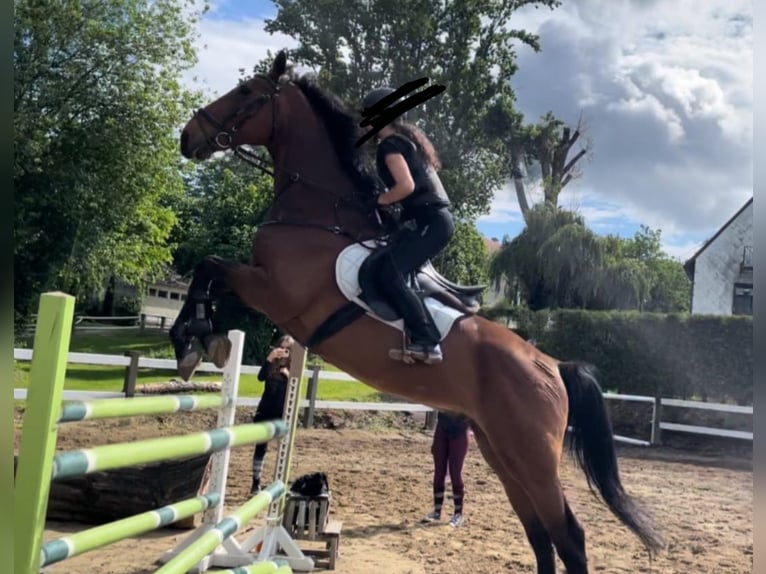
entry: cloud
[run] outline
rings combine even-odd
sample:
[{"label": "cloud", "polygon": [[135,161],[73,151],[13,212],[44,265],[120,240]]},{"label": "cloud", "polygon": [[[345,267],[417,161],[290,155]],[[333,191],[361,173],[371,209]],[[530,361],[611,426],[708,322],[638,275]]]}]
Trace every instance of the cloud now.
[{"label": "cloud", "polygon": [[582,112],[593,147],[591,161],[583,166],[584,176],[563,191],[562,202],[574,191],[585,192],[586,199],[616,206],[615,214],[626,213],[634,220],[662,229],[670,238],[696,237],[716,229],[753,194],[752,4],[737,0],[676,0],[672,2],[615,0],[575,0],[554,11],[523,10],[513,25],[540,34],[541,53],[519,47],[519,70],[511,81],[518,98],[518,107],[531,122],[550,110],[563,120],[574,124]]},{"label": "cloud", "polygon": [[187,86],[197,89],[203,89],[205,93],[213,97],[222,95],[237,85],[240,75],[240,68],[250,72],[259,61],[267,57],[269,49],[273,54],[284,48],[290,49],[297,46],[298,42],[291,37],[278,33],[271,35],[264,31],[265,21],[261,18],[250,17],[239,19],[216,17],[223,5],[212,4],[211,13],[202,18],[198,28],[199,38],[196,43],[198,62],[196,66],[185,73],[183,80]]},{"label": "cloud", "polygon": [[522,222],[522,217],[513,184],[509,182],[494,193],[494,198],[491,206],[490,213],[482,216],[478,219],[478,223],[508,223],[512,222],[517,223]]}]

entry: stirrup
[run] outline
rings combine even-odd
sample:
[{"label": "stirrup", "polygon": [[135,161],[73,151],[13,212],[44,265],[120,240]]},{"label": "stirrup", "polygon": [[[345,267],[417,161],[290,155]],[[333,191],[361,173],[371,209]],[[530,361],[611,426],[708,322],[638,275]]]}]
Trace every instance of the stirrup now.
[{"label": "stirrup", "polygon": [[402,348],[394,348],[389,350],[389,357],[394,360],[402,361],[406,364],[412,364],[419,362],[426,364],[432,364],[441,363],[443,358],[438,344],[429,350],[426,345],[412,344],[407,345],[406,341],[403,341]]},{"label": "stirrup", "polygon": [[388,354],[391,359],[403,362],[406,364],[414,364],[419,361],[405,348],[391,348]]}]

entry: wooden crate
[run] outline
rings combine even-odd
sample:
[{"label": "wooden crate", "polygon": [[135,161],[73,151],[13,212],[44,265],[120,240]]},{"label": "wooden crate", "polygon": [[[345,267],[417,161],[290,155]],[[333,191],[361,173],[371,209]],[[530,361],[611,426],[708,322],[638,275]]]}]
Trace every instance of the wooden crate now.
[{"label": "wooden crate", "polygon": [[315,496],[304,496],[293,493],[287,493],[285,500],[285,511],[283,517],[283,526],[294,540],[301,540],[325,542],[325,550],[303,549],[304,554],[327,559],[329,569],[334,570],[337,556],[342,522],[337,520],[329,520],[330,513],[331,493]]}]

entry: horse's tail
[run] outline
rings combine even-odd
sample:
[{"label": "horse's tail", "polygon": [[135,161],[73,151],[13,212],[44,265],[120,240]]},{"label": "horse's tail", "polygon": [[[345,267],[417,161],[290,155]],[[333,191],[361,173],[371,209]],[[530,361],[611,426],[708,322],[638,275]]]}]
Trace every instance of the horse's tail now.
[{"label": "horse's tail", "polygon": [[594,374],[594,366],[576,362],[564,362],[559,364],[559,370],[567,391],[569,406],[569,423],[571,427],[570,452],[578,465],[584,472],[591,490],[595,486],[610,509],[625,525],[639,537],[651,555],[666,546],[652,519],[643,508],[627,494],[621,484],[611,422],[602,392]]}]

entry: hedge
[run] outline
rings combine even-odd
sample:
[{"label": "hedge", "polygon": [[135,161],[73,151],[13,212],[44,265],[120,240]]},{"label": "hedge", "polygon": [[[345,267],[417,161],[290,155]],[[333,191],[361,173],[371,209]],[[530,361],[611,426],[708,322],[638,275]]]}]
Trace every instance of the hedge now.
[{"label": "hedge", "polygon": [[526,338],[533,338],[540,349],[561,360],[580,360],[594,364],[600,372],[600,381],[604,390],[620,393],[727,402],[751,405],[753,400],[753,323],[751,317],[733,316],[672,315],[632,312],[563,310],[530,312],[525,310],[512,313],[517,323],[516,331]]}]

